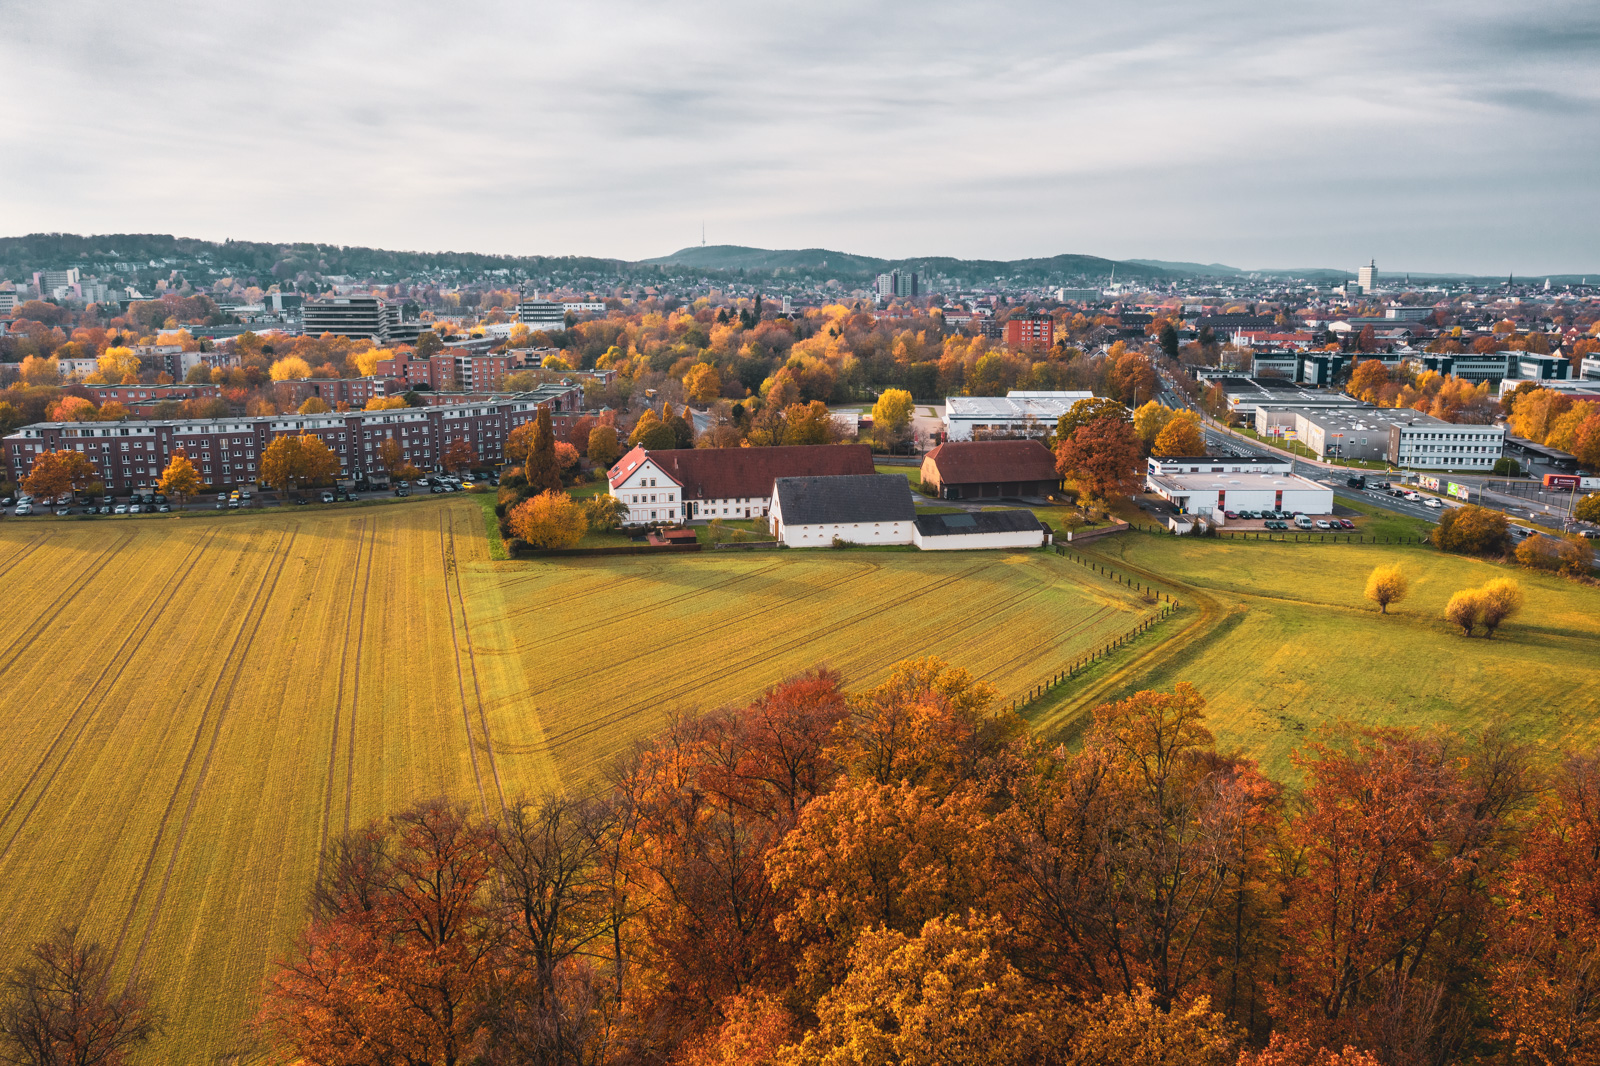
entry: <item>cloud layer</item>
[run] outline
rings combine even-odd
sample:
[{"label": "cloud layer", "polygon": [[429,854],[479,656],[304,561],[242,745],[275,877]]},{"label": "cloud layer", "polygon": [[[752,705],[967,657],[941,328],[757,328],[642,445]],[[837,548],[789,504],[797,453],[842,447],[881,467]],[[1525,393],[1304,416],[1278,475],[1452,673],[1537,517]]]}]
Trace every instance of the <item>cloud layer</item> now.
[{"label": "cloud layer", "polygon": [[1600,15],[1594,3],[1155,3],[720,5],[716,3],[492,4],[225,4],[173,2],[157,5],[20,2],[0,43],[0,231],[145,232],[531,254],[659,255],[699,240],[773,247],[825,246],[867,254],[1010,258],[1063,252],[1227,262],[1242,266],[1351,266],[1373,256],[1396,269],[1600,273]]}]

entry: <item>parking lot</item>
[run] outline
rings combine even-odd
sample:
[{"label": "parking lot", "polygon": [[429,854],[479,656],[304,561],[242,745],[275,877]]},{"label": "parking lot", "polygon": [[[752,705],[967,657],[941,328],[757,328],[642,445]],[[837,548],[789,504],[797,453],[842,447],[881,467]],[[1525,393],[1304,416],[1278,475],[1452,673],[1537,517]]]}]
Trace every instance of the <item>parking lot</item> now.
[{"label": "parking lot", "polygon": [[316,504],[333,504],[385,498],[436,495],[464,491],[479,484],[493,486],[498,484],[498,478],[465,479],[452,475],[430,475],[424,478],[380,488],[309,488],[286,494],[271,490],[240,489],[199,495],[180,503],[152,490],[117,496],[92,497],[85,495],[36,499],[25,493],[0,499],[0,507],[6,515],[25,518],[57,516],[110,517],[222,510],[229,511]]}]

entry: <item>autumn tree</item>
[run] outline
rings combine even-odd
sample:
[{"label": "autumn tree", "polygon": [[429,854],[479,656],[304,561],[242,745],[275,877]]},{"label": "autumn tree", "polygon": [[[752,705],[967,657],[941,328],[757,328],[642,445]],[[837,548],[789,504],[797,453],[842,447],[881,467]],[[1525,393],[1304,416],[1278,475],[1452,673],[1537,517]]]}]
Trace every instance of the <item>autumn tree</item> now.
[{"label": "autumn tree", "polygon": [[1497,628],[1507,620],[1519,613],[1524,603],[1524,594],[1518,582],[1509,578],[1501,578],[1489,582],[1478,590],[1479,620],[1485,631],[1486,638],[1491,638]]},{"label": "autumn tree", "polygon": [[184,450],[178,448],[173,454],[161,476],[157,488],[159,492],[173,499],[181,510],[186,501],[202,491],[204,483],[200,475]]},{"label": "autumn tree", "polygon": [[684,376],[683,383],[686,394],[694,401],[703,405],[714,402],[721,396],[722,386],[720,375],[715,367],[706,363],[696,363]]},{"label": "autumn tree", "polygon": [[489,918],[488,884],[493,871],[491,830],[468,819],[464,810],[441,801],[424,802],[346,837],[331,847],[313,896],[313,921],[269,978],[256,1027],[284,1056],[329,1066],[398,1063],[456,1066],[471,1060],[482,1036],[484,980],[492,963],[498,928]]},{"label": "autumn tree", "polygon": [[341,469],[337,457],[318,436],[311,434],[279,435],[269,443],[262,453],[260,469],[260,479],[262,483],[286,492],[293,492],[305,486],[330,483],[338,474]]},{"label": "autumn tree", "polygon": [[1155,439],[1151,454],[1162,457],[1185,456],[1202,456],[1206,454],[1206,443],[1197,416],[1188,411],[1180,411],[1172,415]]},{"label": "autumn tree", "polygon": [[442,464],[448,472],[453,474],[469,470],[478,463],[478,456],[474,446],[467,438],[458,436],[451,439],[444,449],[441,456]]},{"label": "autumn tree", "polygon": [[587,522],[582,508],[563,492],[547,490],[518,504],[508,515],[508,525],[512,534],[537,549],[569,549],[577,546],[587,529]]},{"label": "autumn tree", "polygon": [[1440,516],[1438,525],[1431,536],[1435,545],[1442,550],[1465,554],[1489,555],[1504,552],[1509,542],[1508,520],[1502,513],[1474,505],[1467,505],[1459,508],[1446,508]]},{"label": "autumn tree", "polygon": [[269,373],[271,381],[284,381],[310,378],[312,372],[309,364],[305,359],[298,356],[289,356],[273,363],[270,368]]},{"label": "autumn tree", "polygon": [[885,389],[874,403],[872,414],[874,432],[881,431],[888,433],[892,437],[903,433],[909,428],[914,412],[912,393],[903,389]]},{"label": "autumn tree", "polygon": [[1147,450],[1153,447],[1158,436],[1172,418],[1174,412],[1158,401],[1152,399],[1141,406],[1134,412],[1132,422],[1135,434]]},{"label": "autumn tree", "polygon": [[328,413],[330,408],[326,401],[317,396],[307,397],[297,410],[299,414],[315,414]]},{"label": "autumn tree", "polygon": [[524,466],[538,428],[536,423],[525,423],[511,430],[502,449],[502,455],[508,464],[519,467]]},{"label": "autumn tree", "polygon": [[1210,998],[1203,995],[1183,1004],[1164,1006],[1152,990],[1140,984],[1131,994],[1106,995],[1097,1003],[1072,1010],[1069,1017],[1074,1024],[1069,1061],[1075,1066],[1234,1066],[1239,1033],[1225,1015],[1212,1011]]},{"label": "autumn tree", "polygon": [[1130,424],[1122,417],[1106,417],[1078,427],[1056,446],[1057,470],[1075,480],[1086,493],[1105,500],[1134,491],[1140,483],[1139,465],[1141,458],[1139,446]]},{"label": "autumn tree", "polygon": [[374,396],[367,400],[362,409],[367,411],[400,410],[409,406],[404,396]]},{"label": "autumn tree", "polygon": [[781,1060],[790,1066],[878,1066],[883,1063],[916,1066],[1020,1066],[1055,1060],[1065,1031],[1063,1006],[1051,991],[1030,982],[1004,958],[1004,926],[976,915],[969,919],[935,917],[912,936],[891,929],[867,931],[850,951],[848,974],[816,1005],[817,1025]]},{"label": "autumn tree", "polygon": [[121,1066],[162,1031],[163,1015],[151,1002],[147,982],[136,973],[130,978],[112,981],[112,954],[70,926],[28,947],[20,960],[0,978],[0,1061],[19,1066]]},{"label": "autumn tree", "polygon": [[1367,599],[1379,605],[1381,613],[1386,614],[1388,606],[1404,599],[1409,590],[1409,580],[1399,563],[1389,566],[1381,566],[1374,568],[1366,582],[1365,595]]},{"label": "autumn tree", "polygon": [[141,368],[140,359],[131,348],[123,346],[107,347],[97,360],[97,369],[105,378],[108,383],[114,384],[123,382],[131,375],[136,381]]},{"label": "autumn tree", "polygon": [[620,456],[620,448],[616,428],[611,425],[599,425],[590,431],[587,453],[591,461],[602,468],[609,468]]},{"label": "autumn tree", "polygon": [[393,476],[403,462],[403,448],[399,440],[392,438],[386,438],[379,442],[376,451],[376,457],[382,469]]},{"label": "autumn tree", "polygon": [[19,369],[19,378],[28,385],[55,385],[60,383],[59,359],[54,356],[44,356],[28,355],[23,359]]},{"label": "autumn tree", "polygon": [[49,498],[66,494],[73,488],[73,472],[70,457],[84,458],[75,451],[46,451],[35,457],[28,474],[21,483],[23,491],[40,498]]},{"label": "autumn tree", "polygon": [[1293,756],[1307,780],[1302,810],[1291,820],[1289,835],[1300,866],[1286,885],[1284,976],[1274,995],[1274,1015],[1290,1029],[1326,1047],[1353,1045],[1383,1052],[1387,1061],[1407,1061],[1424,1047],[1447,1047],[1461,1039],[1463,979],[1481,963],[1477,943],[1487,929],[1495,875],[1508,847],[1509,820],[1535,789],[1525,751],[1501,730],[1487,730],[1470,744],[1446,736],[1367,728],[1312,745]]},{"label": "autumn tree", "polygon": [[550,411],[542,404],[538,409],[533,434],[524,463],[524,472],[530,492],[536,494],[544,492],[559,492],[562,486],[562,469],[556,454],[556,444]]},{"label": "autumn tree", "polygon": [[1444,618],[1452,624],[1461,628],[1464,635],[1471,636],[1480,619],[1482,607],[1480,595],[1477,589],[1463,589],[1452,594],[1443,611]]},{"label": "autumn tree", "polygon": [[583,507],[586,524],[590,530],[607,531],[618,528],[628,518],[629,506],[625,501],[606,493],[600,493],[584,501]]},{"label": "autumn tree", "polygon": [[1112,420],[1127,421],[1130,417],[1128,409],[1118,401],[1102,397],[1091,397],[1076,401],[1057,421],[1055,436],[1058,443],[1068,440],[1077,429],[1102,420]]},{"label": "autumn tree", "polygon": [[1529,825],[1522,846],[1505,877],[1505,905],[1500,929],[1491,941],[1493,956],[1488,1002],[1500,1037],[1517,1062],[1587,1066],[1600,1065],[1600,990],[1594,983],[1593,962],[1600,954],[1600,866],[1594,859],[1600,852],[1600,760],[1590,753],[1566,757]]}]

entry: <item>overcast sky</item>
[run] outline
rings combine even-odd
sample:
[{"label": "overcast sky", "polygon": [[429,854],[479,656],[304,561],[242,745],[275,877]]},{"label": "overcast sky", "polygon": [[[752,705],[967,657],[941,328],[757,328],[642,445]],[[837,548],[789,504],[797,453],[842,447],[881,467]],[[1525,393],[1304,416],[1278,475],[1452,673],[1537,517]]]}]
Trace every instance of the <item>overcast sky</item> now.
[{"label": "overcast sky", "polygon": [[1320,266],[1497,273],[1600,272],[1600,4],[1594,1],[1301,3],[1292,0],[1010,4],[418,3],[160,3],[0,0],[0,232],[159,232],[214,239],[313,240],[404,249],[649,257],[707,241],[778,248],[819,246],[870,255],[1014,258],[1067,252],[1274,267]]}]

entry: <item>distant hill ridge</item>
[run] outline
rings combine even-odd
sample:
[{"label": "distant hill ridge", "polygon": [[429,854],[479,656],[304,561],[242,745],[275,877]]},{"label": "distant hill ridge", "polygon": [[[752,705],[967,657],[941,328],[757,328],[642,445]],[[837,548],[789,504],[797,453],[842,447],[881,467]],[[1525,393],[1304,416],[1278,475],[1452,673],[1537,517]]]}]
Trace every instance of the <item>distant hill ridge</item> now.
[{"label": "distant hill ridge", "polygon": [[811,273],[843,278],[858,278],[898,269],[973,281],[993,280],[998,277],[1069,281],[1074,278],[1108,278],[1114,268],[1119,276],[1153,279],[1177,278],[1181,273],[1137,261],[1117,261],[1095,256],[1072,254],[1016,260],[973,260],[936,256],[887,259],[818,248],[774,250],[732,245],[690,246],[666,256],[642,260],[645,265],[675,265],[705,270]]}]

